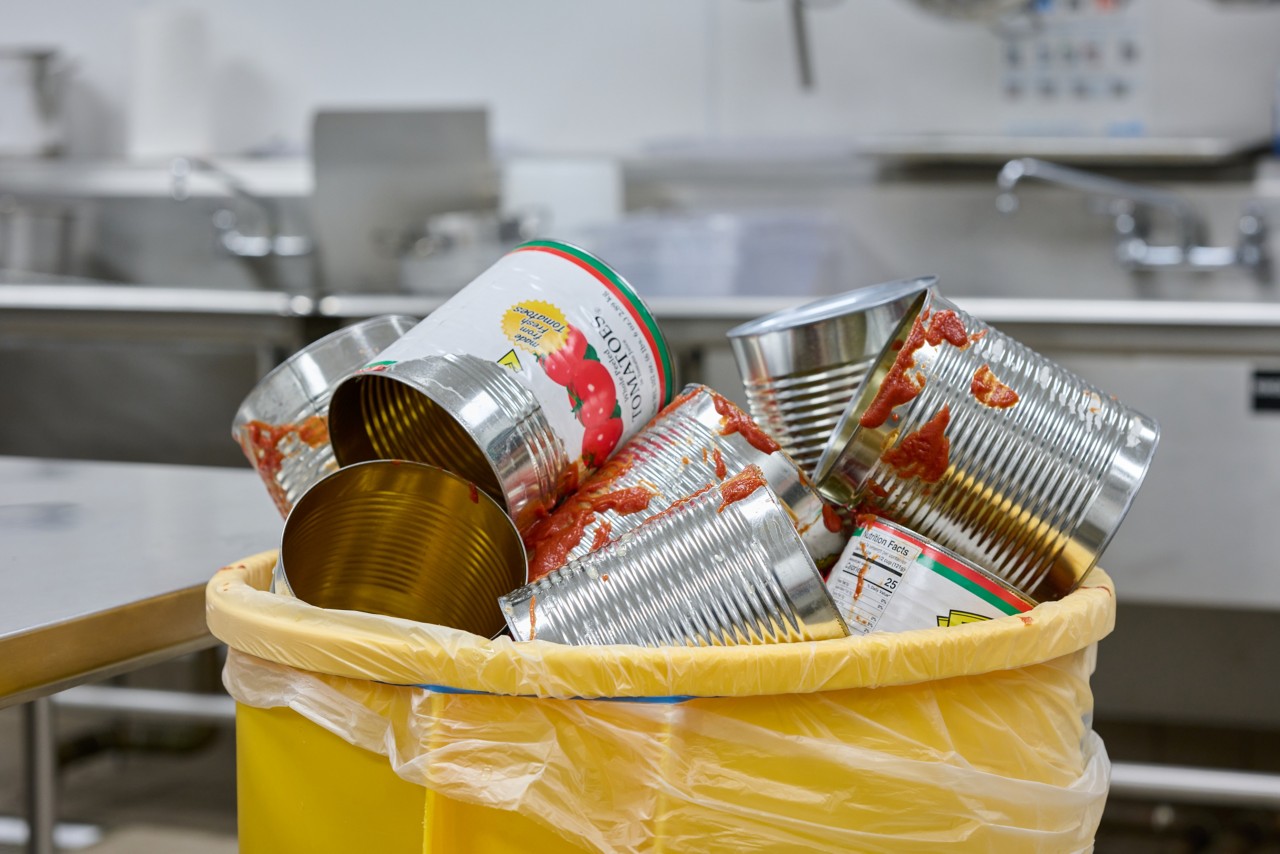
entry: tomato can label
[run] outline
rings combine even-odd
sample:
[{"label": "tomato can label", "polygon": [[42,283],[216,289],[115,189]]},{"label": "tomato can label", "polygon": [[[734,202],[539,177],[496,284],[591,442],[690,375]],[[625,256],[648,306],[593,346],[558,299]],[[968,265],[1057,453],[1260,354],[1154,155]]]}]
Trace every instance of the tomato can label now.
[{"label": "tomato can label", "polygon": [[566,243],[536,240],[516,247],[362,369],[367,372],[428,355],[463,353],[488,360],[512,372],[535,395],[550,426],[581,477],[598,468],[615,448],[638,431],[672,398],[674,379],[669,350],[649,310],[625,281],[599,259]]},{"label": "tomato can label", "polygon": [[983,621],[1028,612],[1036,603],[990,573],[939,546],[887,520],[863,516],[828,581],[828,589],[852,634],[865,634],[875,631],[902,631]]}]

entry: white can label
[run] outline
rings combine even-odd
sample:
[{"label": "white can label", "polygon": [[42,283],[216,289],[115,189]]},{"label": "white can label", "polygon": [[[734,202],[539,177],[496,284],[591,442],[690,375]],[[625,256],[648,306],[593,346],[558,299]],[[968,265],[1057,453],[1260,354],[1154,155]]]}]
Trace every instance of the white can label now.
[{"label": "white can label", "polygon": [[861,635],[876,631],[901,631],[981,621],[1029,611],[1034,605],[992,577],[890,526],[877,522],[857,529],[828,579],[828,589],[852,633]]},{"label": "white can label", "polygon": [[651,315],[627,284],[596,258],[567,245],[549,241],[536,241],[518,246],[379,355],[364,371],[432,354],[464,353],[490,360],[514,372],[538,399],[546,417],[582,478],[600,466],[615,448],[645,425],[672,396],[674,377],[666,345]]}]

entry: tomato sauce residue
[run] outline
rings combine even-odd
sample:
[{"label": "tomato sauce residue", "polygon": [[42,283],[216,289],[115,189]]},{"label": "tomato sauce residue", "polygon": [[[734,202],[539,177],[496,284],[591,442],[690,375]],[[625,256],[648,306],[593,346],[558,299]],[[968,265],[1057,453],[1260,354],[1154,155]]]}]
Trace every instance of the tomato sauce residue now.
[{"label": "tomato sauce residue", "polygon": [[474,484],[469,484],[469,498],[472,503],[479,504],[479,492],[477,486]]},{"label": "tomato sauce residue", "polygon": [[327,423],[323,416],[313,414],[301,423],[274,425],[257,420],[251,421],[244,425],[244,440],[259,472],[267,486],[273,500],[282,513],[288,513],[289,503],[284,488],[276,481],[287,453],[280,448],[290,436],[313,449],[329,442]]},{"label": "tomato sauce residue", "polygon": [[914,432],[903,438],[896,447],[884,452],[881,456],[882,461],[893,469],[897,476],[904,479],[915,477],[927,483],[934,483],[941,479],[949,466],[950,439],[944,433],[950,421],[949,406],[945,405],[936,415]]},{"label": "tomato sauce residue", "polygon": [[915,354],[926,343],[936,347],[944,341],[964,350],[969,344],[969,338],[959,318],[953,310],[939,311],[929,319],[927,310],[916,316],[908,336],[898,351],[893,364],[881,383],[871,403],[859,419],[859,425],[869,429],[879,428],[888,420],[893,409],[914,399],[924,389],[925,379],[919,372],[910,375],[906,373],[916,367]]},{"label": "tomato sauce residue", "polygon": [[536,639],[536,602],[537,598],[536,594],[530,597],[529,608],[529,613],[530,631],[529,638],[531,641]]},{"label": "tomato sauce residue", "polygon": [[1033,624],[1034,620],[1032,617],[1024,615],[1019,615],[1019,619],[1026,625],[1029,626]]},{"label": "tomato sauce residue", "polygon": [[779,450],[781,446],[771,437],[759,428],[749,416],[721,395],[711,392],[715,408],[722,418],[721,435],[728,435],[737,432],[754,448],[765,454],[771,454]]},{"label": "tomato sauce residue", "polygon": [[[533,526],[525,537],[526,547],[530,554],[529,567],[529,580],[534,581],[566,564],[570,554],[582,541],[588,526],[598,514],[611,511],[623,515],[641,512],[646,509],[654,496],[650,490],[638,486],[601,493],[596,491],[610,487],[614,479],[610,478],[601,483],[593,483],[585,490],[572,497],[559,509]],[[599,547],[596,543],[602,534],[597,529],[591,550]],[[623,473],[630,466],[628,462],[619,466]]]},{"label": "tomato sauce residue", "polygon": [[721,513],[732,504],[749,496],[767,483],[759,467],[751,465],[738,474],[723,482],[719,488],[722,498],[722,502],[717,512]]},{"label": "tomato sauce residue", "polygon": [[868,491],[874,496],[881,499],[888,497],[889,491],[883,486],[874,480],[869,480],[867,484]]},{"label": "tomato sauce residue", "polygon": [[1018,394],[995,377],[988,364],[983,364],[975,373],[972,379],[970,389],[971,393],[980,403],[993,408],[1009,408],[1019,402]]},{"label": "tomato sauce residue", "polygon": [[838,512],[834,506],[824,503],[822,507],[822,515],[824,526],[829,532],[838,533],[843,529],[843,522]]},{"label": "tomato sauce residue", "polygon": [[595,532],[590,548],[591,553],[597,551],[609,542],[611,535],[612,524],[607,519],[599,524]]},{"label": "tomato sauce residue", "polygon": [[600,577],[602,581],[607,582],[609,579],[609,575],[607,574],[602,574]]},{"label": "tomato sauce residue", "polygon": [[[873,512],[867,512],[858,512],[855,516],[855,529],[860,528],[865,531],[870,529],[878,520],[880,516]],[[863,510],[863,508],[858,509]]]},{"label": "tomato sauce residue", "polygon": [[712,454],[714,462],[716,475],[717,479],[723,481],[727,475],[727,467],[724,461],[723,457],[719,448],[715,448]]},{"label": "tomato sauce residue", "polygon": [[859,542],[859,548],[863,557],[863,564],[858,572],[853,597],[855,601],[859,598],[863,590],[865,580],[865,576],[872,563],[878,556],[869,554],[864,542]]}]

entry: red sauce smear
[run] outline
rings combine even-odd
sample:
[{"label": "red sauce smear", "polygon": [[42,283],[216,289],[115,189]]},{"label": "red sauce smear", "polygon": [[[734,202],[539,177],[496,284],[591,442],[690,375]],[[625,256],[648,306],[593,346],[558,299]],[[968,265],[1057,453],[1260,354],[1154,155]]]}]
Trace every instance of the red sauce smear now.
[{"label": "red sauce smear", "polygon": [[971,382],[970,392],[980,403],[993,408],[1008,408],[1018,403],[1019,397],[1016,392],[996,378],[990,369],[989,365],[983,364],[975,373]]},{"label": "red sauce smear", "polygon": [[843,523],[838,512],[834,506],[823,503],[822,510],[822,516],[824,525],[827,530],[833,533],[839,533],[843,527]]},{"label": "red sauce smear", "polygon": [[904,479],[915,477],[927,483],[934,483],[941,479],[949,465],[950,441],[944,432],[950,421],[949,406],[945,405],[936,415],[917,430],[903,438],[897,446],[883,453],[880,459],[892,468],[897,476]]},{"label": "red sauce smear", "polygon": [[279,447],[290,435],[313,449],[329,441],[327,422],[323,416],[313,415],[298,424],[273,425],[257,420],[249,421],[245,426],[245,438],[250,452],[275,504],[282,513],[288,513],[289,503],[285,491],[276,479],[282,468],[285,454]]},{"label": "red sauce smear", "polygon": [[730,505],[747,497],[767,483],[759,467],[751,465],[738,474],[723,482],[719,488],[722,498],[722,502],[717,512],[721,513]]},{"label": "red sauce smear", "polygon": [[881,499],[888,497],[889,491],[883,486],[874,480],[869,480],[867,486],[868,491],[874,496]]},{"label": "red sauce smear", "polygon": [[[565,565],[571,552],[581,543],[587,527],[597,514],[610,511],[623,515],[641,512],[647,508],[654,495],[646,488],[637,486],[596,495],[580,493],[551,515],[537,523],[526,536],[526,546],[531,554],[529,565],[529,580],[534,581]],[[598,547],[593,543],[592,551]],[[601,536],[597,530],[596,539]]]},{"label": "red sauce smear", "polygon": [[686,467],[689,465],[690,461],[688,457],[684,456],[683,458],[682,456],[682,465]]},{"label": "red sauce smear", "polygon": [[727,467],[723,459],[721,452],[719,448],[715,448],[712,455],[714,460],[716,476],[720,480],[724,480],[727,475]]},{"label": "red sauce smear", "polygon": [[749,416],[722,396],[713,392],[712,396],[715,408],[722,418],[721,435],[729,435],[736,432],[740,434],[751,446],[765,454],[771,454],[779,450],[781,446],[771,437],[759,428]]},{"label": "red sauce smear", "polygon": [[865,531],[870,529],[877,521],[880,518],[879,515],[873,512],[858,512],[855,517],[855,528],[860,528]]},{"label": "red sauce smear", "polygon": [[590,552],[595,552],[610,541],[612,525],[610,521],[604,520],[597,528],[594,535],[593,541],[590,547]]},{"label": "red sauce smear", "polygon": [[1029,626],[1033,624],[1034,620],[1032,617],[1024,615],[1020,615],[1019,618],[1024,624]]},{"label": "red sauce smear", "polygon": [[535,613],[537,595],[536,594],[530,597],[529,608],[530,634],[528,639],[532,640],[536,639],[536,611]]},{"label": "red sauce smear", "polygon": [[[872,429],[882,426],[888,419],[893,409],[914,399],[924,389],[925,379],[921,374],[908,375],[907,372],[915,367],[915,353],[926,343],[936,347],[944,341],[962,349],[971,343],[956,313],[950,309],[937,312],[930,321],[927,310],[916,316],[907,338],[898,351],[893,364],[883,380],[872,401],[858,421],[861,426]],[[927,319],[929,323],[927,330],[924,324]]]},{"label": "red sauce smear", "polygon": [[479,504],[479,494],[477,486],[474,484],[469,484],[469,497],[472,503]]},{"label": "red sauce smear", "polygon": [[600,577],[602,581],[607,582],[609,579],[609,575],[607,574],[602,574]]},{"label": "red sauce smear", "polygon": [[872,563],[879,555],[869,555],[864,542],[860,542],[859,547],[863,557],[864,561],[858,573],[853,598],[856,601],[860,596],[864,586],[865,576]]}]

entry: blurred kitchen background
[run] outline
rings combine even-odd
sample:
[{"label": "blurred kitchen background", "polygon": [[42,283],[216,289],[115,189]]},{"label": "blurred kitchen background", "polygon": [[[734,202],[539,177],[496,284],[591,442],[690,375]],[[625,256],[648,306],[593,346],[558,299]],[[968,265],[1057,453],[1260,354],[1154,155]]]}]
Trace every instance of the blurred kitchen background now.
[{"label": "blurred kitchen background", "polygon": [[[1260,0],[576,0],[329,4],[292,0],[167,3],[0,0],[0,454],[248,466],[228,432],[237,405],[264,372],[308,341],[357,318],[397,311],[421,317],[517,241],[543,234],[592,248],[645,295],[678,354],[683,380],[701,380],[744,403],[724,331],[770,310],[887,279],[937,273],[944,295],[1160,421],[1164,436],[1144,489],[1102,562],[1118,583],[1118,628],[1099,648],[1095,723],[1115,762],[1156,772],[1117,780],[1099,838],[1098,851],[1280,851],[1280,567],[1271,538],[1280,514],[1280,54],[1280,3]],[[127,834],[132,821],[234,847],[233,740],[219,724],[144,724],[102,711],[62,710],[63,817]],[[19,733],[14,708],[0,714],[0,813],[21,814]],[[217,663],[205,657],[131,679],[217,691]],[[1254,772],[1237,780],[1196,774],[1197,769]]]}]

